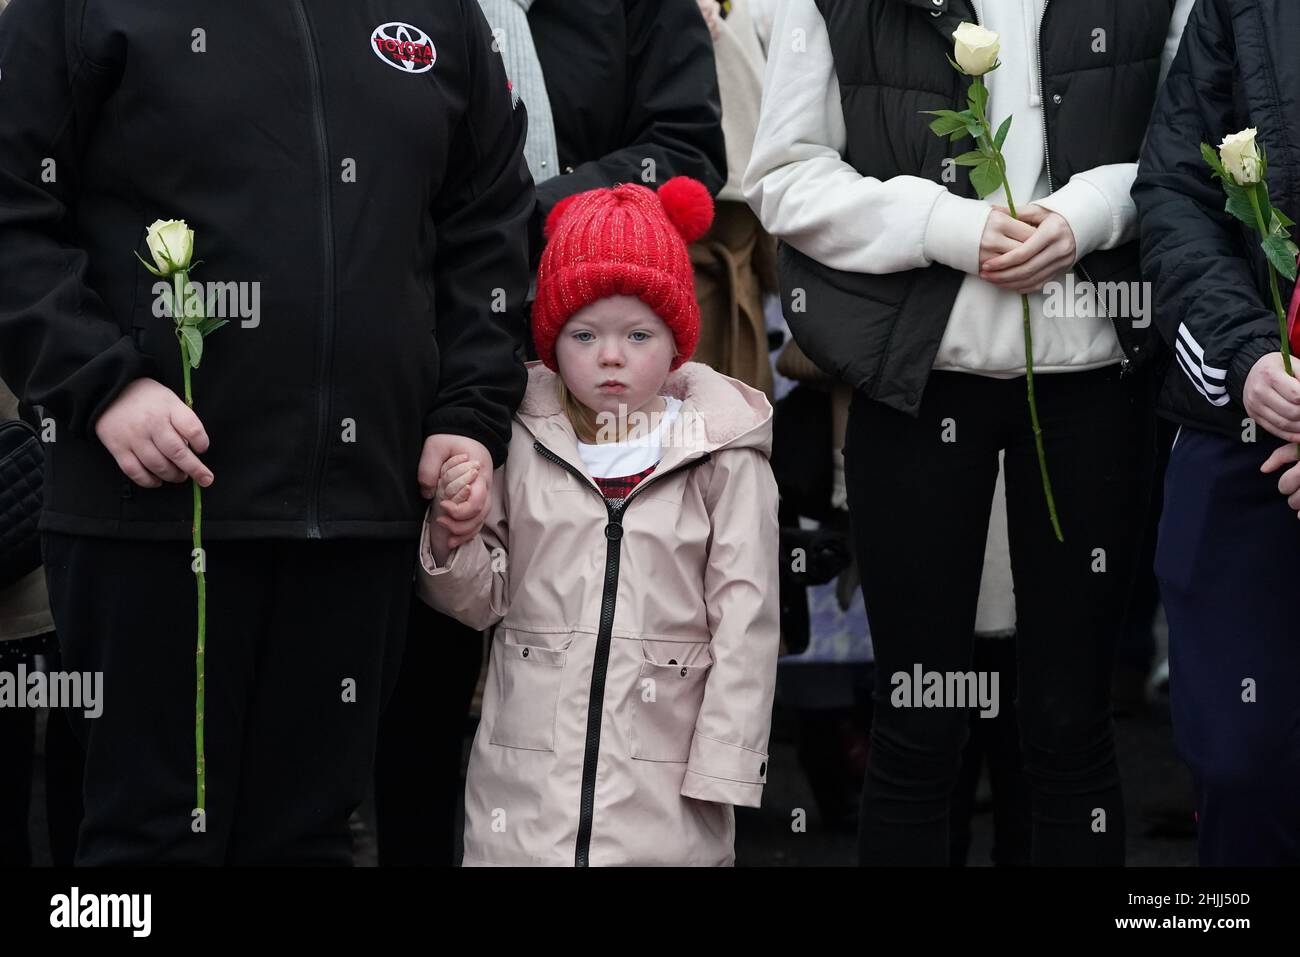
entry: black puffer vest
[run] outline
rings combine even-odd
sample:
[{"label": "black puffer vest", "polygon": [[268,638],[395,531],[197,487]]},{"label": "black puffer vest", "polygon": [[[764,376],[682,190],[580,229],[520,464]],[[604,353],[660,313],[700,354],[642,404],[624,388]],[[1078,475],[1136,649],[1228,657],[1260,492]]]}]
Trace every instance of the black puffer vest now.
[{"label": "black puffer vest", "polygon": [[[948,65],[953,33],[962,21],[979,22],[970,0],[816,0],[828,28],[847,132],[844,159],[863,175],[883,179],[906,174],[944,183],[945,161],[973,148],[968,139],[954,143],[934,135],[921,111],[964,108],[969,80]],[[1137,161],[1157,91],[1161,59],[1172,16],[1173,0],[1049,0],[1041,22],[1039,56],[1050,187],[1055,190],[1078,172],[1104,165]],[[779,265],[785,313],[799,346],[823,369],[893,408],[915,415],[964,274],[942,265],[879,276],[831,270],[782,242]],[[1140,278],[1138,244],[1086,256],[1076,269],[1081,280],[1099,283],[1136,281]],[[1128,369],[1146,361],[1160,346],[1146,319],[1113,317]],[[966,169],[959,169],[947,188],[960,196],[975,197]],[[1104,29],[1104,52],[1094,52],[1096,31]]]}]

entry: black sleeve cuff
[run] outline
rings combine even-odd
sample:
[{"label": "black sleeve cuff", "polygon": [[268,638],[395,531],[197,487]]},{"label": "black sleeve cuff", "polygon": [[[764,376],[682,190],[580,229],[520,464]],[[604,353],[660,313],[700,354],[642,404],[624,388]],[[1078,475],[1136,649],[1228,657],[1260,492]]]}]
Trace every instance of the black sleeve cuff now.
[{"label": "black sleeve cuff", "polygon": [[[473,411],[455,408],[444,408],[425,416],[423,432],[426,437],[437,434],[452,434],[464,436],[480,443],[487,449],[491,457],[494,470],[505,464],[508,442]],[[512,426],[507,423],[506,430],[507,437]]]}]

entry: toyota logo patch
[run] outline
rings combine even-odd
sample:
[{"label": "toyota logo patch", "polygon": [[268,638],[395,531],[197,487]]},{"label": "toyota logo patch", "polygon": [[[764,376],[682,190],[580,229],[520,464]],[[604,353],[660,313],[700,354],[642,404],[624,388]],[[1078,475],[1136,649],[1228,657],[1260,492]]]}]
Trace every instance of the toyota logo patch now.
[{"label": "toyota logo patch", "polygon": [[426,33],[413,25],[401,22],[390,22],[378,26],[373,32],[371,41],[374,52],[386,64],[409,73],[422,73],[431,69],[436,59],[436,53],[431,40]]}]

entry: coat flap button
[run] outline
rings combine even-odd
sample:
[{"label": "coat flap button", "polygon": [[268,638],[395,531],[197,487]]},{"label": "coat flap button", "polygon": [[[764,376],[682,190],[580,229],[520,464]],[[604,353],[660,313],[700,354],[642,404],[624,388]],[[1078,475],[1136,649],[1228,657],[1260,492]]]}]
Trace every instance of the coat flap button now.
[{"label": "coat flap button", "polygon": [[766,771],[766,762],[761,762],[759,772],[760,777],[764,776]]},{"label": "coat flap button", "polygon": [[620,523],[610,522],[605,526],[605,534],[608,540],[615,541],[620,540],[623,534],[623,529]]},{"label": "coat flap button", "polygon": [[687,668],[683,667],[680,671],[680,676],[684,678],[685,677],[687,676]]},{"label": "coat flap button", "polygon": [[529,654],[529,649],[524,647],[521,651],[521,657],[527,658]]}]

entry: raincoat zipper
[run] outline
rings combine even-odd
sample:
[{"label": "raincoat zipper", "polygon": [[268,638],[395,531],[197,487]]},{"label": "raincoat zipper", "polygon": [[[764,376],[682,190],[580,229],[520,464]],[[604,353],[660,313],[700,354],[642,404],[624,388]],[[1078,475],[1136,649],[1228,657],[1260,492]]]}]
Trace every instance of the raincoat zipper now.
[{"label": "raincoat zipper", "polygon": [[535,439],[535,450],[576,477],[601,498],[606,507],[609,520],[604,529],[607,545],[601,608],[591,684],[589,691],[588,716],[580,796],[580,816],[575,852],[575,867],[589,867],[589,850],[594,817],[595,789],[603,714],[604,689],[611,643],[619,576],[623,517],[627,505],[641,489],[680,471],[694,468],[710,460],[710,453],[682,463],[666,472],[649,476],[623,499],[606,499],[582,471]]}]

